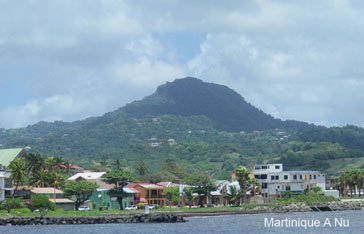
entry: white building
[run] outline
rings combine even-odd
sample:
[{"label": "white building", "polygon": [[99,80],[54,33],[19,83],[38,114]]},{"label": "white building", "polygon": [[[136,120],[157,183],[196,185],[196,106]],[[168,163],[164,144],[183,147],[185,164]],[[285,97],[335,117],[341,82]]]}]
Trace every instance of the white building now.
[{"label": "white building", "polygon": [[5,171],[0,171],[0,202],[4,200],[5,200],[6,194],[10,196],[12,193],[13,189],[12,182],[10,178],[10,173]]},{"label": "white building", "polygon": [[265,197],[277,196],[287,191],[298,194],[303,193],[305,189],[309,189],[315,187],[320,187],[324,192],[325,188],[325,174],[318,171],[283,171],[283,164],[266,164],[262,165],[256,165],[252,173],[253,173],[257,181],[257,182],[261,184],[262,192],[262,196]]}]

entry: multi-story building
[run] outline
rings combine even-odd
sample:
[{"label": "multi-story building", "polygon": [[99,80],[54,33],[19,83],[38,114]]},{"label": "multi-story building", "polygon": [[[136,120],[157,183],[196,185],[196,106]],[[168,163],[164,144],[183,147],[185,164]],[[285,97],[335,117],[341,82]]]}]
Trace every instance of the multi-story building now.
[{"label": "multi-story building", "polygon": [[257,181],[261,186],[262,190],[262,196],[267,197],[278,196],[287,191],[298,194],[303,193],[305,189],[311,189],[314,187],[320,187],[324,192],[325,188],[325,174],[318,171],[283,171],[283,164],[265,164],[263,165],[255,165],[253,172],[254,176]]},{"label": "multi-story building", "polygon": [[0,202],[4,200],[5,200],[5,198],[11,195],[13,190],[13,187],[12,182],[10,178],[10,173],[5,171],[0,171]]},{"label": "multi-story building", "polygon": [[12,161],[17,158],[26,156],[26,150],[22,148],[16,148],[14,149],[0,149],[0,201],[2,201],[7,197],[8,197],[12,196],[13,192],[13,187],[11,177],[11,175],[9,171],[7,171],[7,168]]}]

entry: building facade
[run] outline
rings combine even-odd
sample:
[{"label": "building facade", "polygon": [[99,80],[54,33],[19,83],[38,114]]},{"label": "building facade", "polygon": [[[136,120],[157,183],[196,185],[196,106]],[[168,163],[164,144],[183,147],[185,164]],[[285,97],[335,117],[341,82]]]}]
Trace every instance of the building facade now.
[{"label": "building facade", "polygon": [[0,202],[4,200],[6,199],[4,198],[11,196],[13,191],[12,181],[11,181],[10,177],[10,173],[5,171],[0,171]]},{"label": "building facade", "polygon": [[272,197],[279,196],[285,192],[289,192],[297,194],[302,194],[307,189],[311,189],[315,187],[320,187],[323,192],[325,189],[325,174],[318,171],[283,171],[283,164],[264,164],[262,165],[255,165],[253,172],[254,176],[257,181],[261,186],[261,190],[262,196],[267,198]]}]

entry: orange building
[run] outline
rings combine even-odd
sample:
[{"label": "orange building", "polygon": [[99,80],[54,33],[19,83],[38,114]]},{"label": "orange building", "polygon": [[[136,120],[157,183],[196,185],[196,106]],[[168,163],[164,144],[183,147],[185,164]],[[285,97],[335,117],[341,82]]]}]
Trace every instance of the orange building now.
[{"label": "orange building", "polygon": [[150,183],[133,183],[126,186],[131,189],[132,189],[136,192],[135,195],[134,203],[135,205],[141,202],[144,202],[148,204],[156,204],[160,206],[164,206],[165,204],[164,186],[156,184]]}]

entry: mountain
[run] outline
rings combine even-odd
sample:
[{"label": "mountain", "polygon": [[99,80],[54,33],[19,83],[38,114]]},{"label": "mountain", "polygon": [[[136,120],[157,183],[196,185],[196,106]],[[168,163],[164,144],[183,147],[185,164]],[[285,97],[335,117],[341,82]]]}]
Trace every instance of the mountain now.
[{"label": "mountain", "polygon": [[141,118],[147,116],[158,116],[168,114],[172,115],[189,116],[198,115],[205,116],[212,120],[215,126],[218,130],[235,132],[242,131],[265,130],[279,128],[295,128],[300,129],[310,127],[307,123],[295,121],[283,121],[276,119],[253,106],[249,103],[241,96],[233,90],[225,86],[211,83],[207,83],[195,78],[187,77],[188,78],[178,79],[173,82],[169,82],[163,85],[158,87],[157,91],[152,95],[140,101],[136,101],[130,104],[126,105],[123,109],[130,117]]},{"label": "mountain", "polygon": [[[124,165],[132,167],[140,161],[145,160],[153,171],[159,171],[164,161],[174,160],[189,171],[198,170],[209,171],[218,178],[226,178],[237,165],[251,166],[256,163],[279,161],[287,164],[287,168],[298,169],[316,169],[323,170],[330,174],[334,174],[346,167],[364,167],[364,129],[352,126],[340,128],[328,128],[291,120],[287,121],[276,119],[246,102],[242,96],[226,86],[204,82],[195,78],[187,77],[159,86],[152,95],[100,116],[72,122],[42,122],[20,129],[0,129],[0,148],[32,146],[33,151],[48,155],[64,157],[87,168],[96,167],[101,170],[98,162],[107,160],[112,165],[112,160],[118,159]],[[170,144],[168,140],[174,141],[178,144]]]}]

